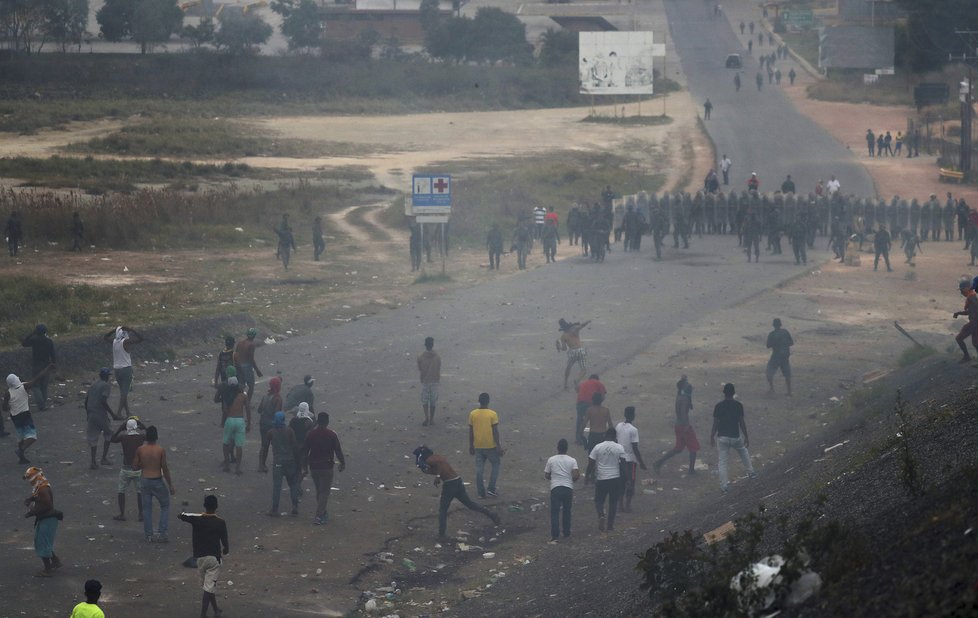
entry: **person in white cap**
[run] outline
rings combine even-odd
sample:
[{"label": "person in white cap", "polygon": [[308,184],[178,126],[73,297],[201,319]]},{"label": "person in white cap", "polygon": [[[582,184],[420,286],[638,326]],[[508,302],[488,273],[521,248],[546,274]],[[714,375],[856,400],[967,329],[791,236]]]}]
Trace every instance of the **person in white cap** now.
[{"label": "person in white cap", "polygon": [[117,521],[125,521],[126,491],[130,484],[134,485],[137,493],[136,500],[138,511],[138,521],[143,522],[142,500],[139,491],[141,475],[141,471],[132,467],[137,449],[145,443],[145,427],[139,419],[133,416],[124,423],[120,425],[111,438],[111,442],[120,444],[123,451],[123,459],[118,479],[117,492],[119,515],[112,518]]},{"label": "person in white cap", "polygon": [[128,395],[131,389],[133,381],[133,370],[130,352],[132,346],[140,343],[144,340],[141,335],[128,326],[119,326],[103,335],[103,340],[111,342],[113,354],[113,369],[120,392],[120,398],[118,408],[120,414],[130,415],[128,403]]}]

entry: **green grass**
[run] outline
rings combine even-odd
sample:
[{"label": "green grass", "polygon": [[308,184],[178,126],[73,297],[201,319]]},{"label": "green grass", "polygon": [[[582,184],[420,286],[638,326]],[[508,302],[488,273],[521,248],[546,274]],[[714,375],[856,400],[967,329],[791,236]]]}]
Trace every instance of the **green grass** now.
[{"label": "green grass", "polygon": [[178,157],[191,156],[215,158],[254,156],[293,157],[302,158],[326,156],[361,156],[373,152],[374,148],[350,143],[276,138],[270,133],[232,120],[182,117],[161,117],[124,127],[119,131],[103,138],[95,138],[86,142],[70,144],[69,151],[132,156],[159,156]]},{"label": "green grass", "polygon": [[798,32],[785,32],[780,35],[789,48],[803,58],[813,66],[817,68],[819,64],[819,39],[818,32],[813,30]]},{"label": "green grass", "polygon": [[898,367],[906,367],[914,364],[919,361],[938,352],[931,346],[919,346],[915,345],[905,349],[898,358]]},{"label": "green grass", "polygon": [[51,331],[63,335],[81,331],[85,332],[95,330],[95,324],[103,322],[124,323],[137,318],[144,323],[151,312],[152,297],[133,294],[120,294],[118,288],[100,288],[84,285],[71,286],[54,283],[46,279],[23,276],[4,277],[4,302],[0,304],[0,346],[17,345],[20,337],[31,331],[41,315]]},{"label": "green grass", "polygon": [[216,246],[247,247],[255,238],[272,240],[272,229],[284,212],[290,214],[295,234],[302,238],[311,233],[312,219],[317,215],[345,207],[357,194],[350,186],[332,181],[300,180],[281,184],[269,189],[257,185],[247,189],[232,185],[191,193],[162,189],[139,190],[130,194],[113,194],[93,199],[77,194],[66,195],[51,193],[8,190],[0,192],[0,212],[19,211],[25,214],[25,236],[32,243],[56,243],[64,247],[70,246],[70,224],[72,212],[79,211],[85,226],[85,243],[102,248],[148,250],[179,248],[212,248]]},{"label": "green grass", "polygon": [[203,179],[220,181],[238,179],[245,177],[254,178],[269,177],[267,173],[244,164],[204,165],[185,161],[181,162],[157,160],[103,160],[90,157],[64,157],[54,156],[46,159],[22,157],[0,159],[0,176],[22,180],[22,186],[31,186],[61,188],[76,188],[90,194],[102,194],[108,191],[130,192],[136,189],[136,183],[171,183],[178,180]]},{"label": "green grass", "polygon": [[639,116],[617,117],[593,115],[589,115],[581,120],[583,122],[632,126],[658,126],[672,123],[672,118],[665,115]]}]

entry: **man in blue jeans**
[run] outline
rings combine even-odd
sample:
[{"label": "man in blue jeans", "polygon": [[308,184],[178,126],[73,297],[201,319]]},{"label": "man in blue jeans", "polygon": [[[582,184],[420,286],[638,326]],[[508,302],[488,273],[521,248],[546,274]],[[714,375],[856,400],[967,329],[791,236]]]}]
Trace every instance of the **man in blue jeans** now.
[{"label": "man in blue jeans", "polygon": [[[167,463],[165,450],[157,444],[158,438],[158,430],[154,425],[146,429],[145,443],[137,449],[132,465],[133,469],[141,471],[140,495],[143,503],[144,533],[147,541],[166,543],[168,539],[168,519],[170,496],[175,495],[175,489],[171,479]],[[152,500],[155,496],[160,505],[160,517],[156,535],[154,536],[152,518]]]},{"label": "man in blue jeans", "polygon": [[267,438],[261,452],[262,460],[266,458],[269,444],[273,452],[273,472],[272,505],[268,515],[274,517],[278,517],[280,497],[284,478],[290,488],[290,498],[292,507],[291,515],[296,517],[299,513],[298,506],[299,501],[298,470],[296,458],[298,447],[293,430],[286,426],[286,420],[284,411],[276,411],[273,416],[273,427],[266,433]]},{"label": "man in blue jeans", "polygon": [[756,477],[747,448],[749,444],[749,439],[746,424],[744,418],[744,409],[742,404],[734,399],[735,389],[733,383],[726,383],[723,388],[724,400],[716,404],[714,411],[714,420],[711,432],[711,446],[718,447],[719,473],[721,489],[725,494],[729,487],[728,466],[729,452],[732,448],[737,452],[751,479]]},{"label": "man in blue jeans", "polygon": [[579,479],[580,473],[576,459],[567,455],[568,443],[566,439],[559,439],[557,446],[558,454],[549,458],[544,469],[545,478],[550,481],[551,539],[548,544],[557,544],[561,527],[560,516],[562,510],[562,531],[565,538],[570,536],[571,526],[571,514],[573,494],[573,483]]},{"label": "man in blue jeans", "polygon": [[[498,429],[498,416],[496,412],[488,408],[490,397],[488,393],[480,393],[479,398],[479,407],[470,413],[469,422],[469,450],[471,455],[475,455],[476,477],[476,484],[479,497],[497,497],[496,484],[498,477],[501,457],[504,453],[500,440]],[[487,490],[484,484],[484,466],[487,459],[491,465],[491,473]]]}]

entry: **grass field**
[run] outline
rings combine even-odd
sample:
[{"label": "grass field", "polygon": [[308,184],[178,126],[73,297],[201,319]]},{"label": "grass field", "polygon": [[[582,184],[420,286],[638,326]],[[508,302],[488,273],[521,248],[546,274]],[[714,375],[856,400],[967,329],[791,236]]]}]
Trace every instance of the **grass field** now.
[{"label": "grass field", "polygon": [[215,118],[195,118],[186,116],[154,118],[124,127],[120,131],[103,138],[95,138],[86,142],[70,144],[69,151],[127,156],[151,156],[221,158],[253,157],[260,156],[307,158],[330,156],[362,156],[373,152],[377,149],[358,144],[294,139],[278,139],[264,131],[237,121]]}]

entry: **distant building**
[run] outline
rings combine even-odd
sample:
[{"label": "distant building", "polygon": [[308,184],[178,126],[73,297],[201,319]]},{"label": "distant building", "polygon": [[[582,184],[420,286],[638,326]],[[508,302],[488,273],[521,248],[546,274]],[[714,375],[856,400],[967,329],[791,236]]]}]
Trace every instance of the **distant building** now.
[{"label": "distant building", "polygon": [[618,29],[605,18],[598,16],[552,16],[549,18],[566,30],[572,32],[602,32],[617,31]]},{"label": "distant building", "polygon": [[[382,39],[396,38],[403,45],[423,45],[425,36],[420,17],[420,0],[357,0],[354,6],[348,5],[322,3],[321,10],[325,18],[325,36],[329,39],[343,41],[357,39],[363,32],[373,31],[379,34]],[[454,15],[451,2],[441,1],[439,13],[442,17],[450,17]]]},{"label": "distant building", "polygon": [[820,28],[819,43],[819,69],[875,69],[893,67],[895,60],[895,35],[893,26],[876,27],[845,25]]}]

